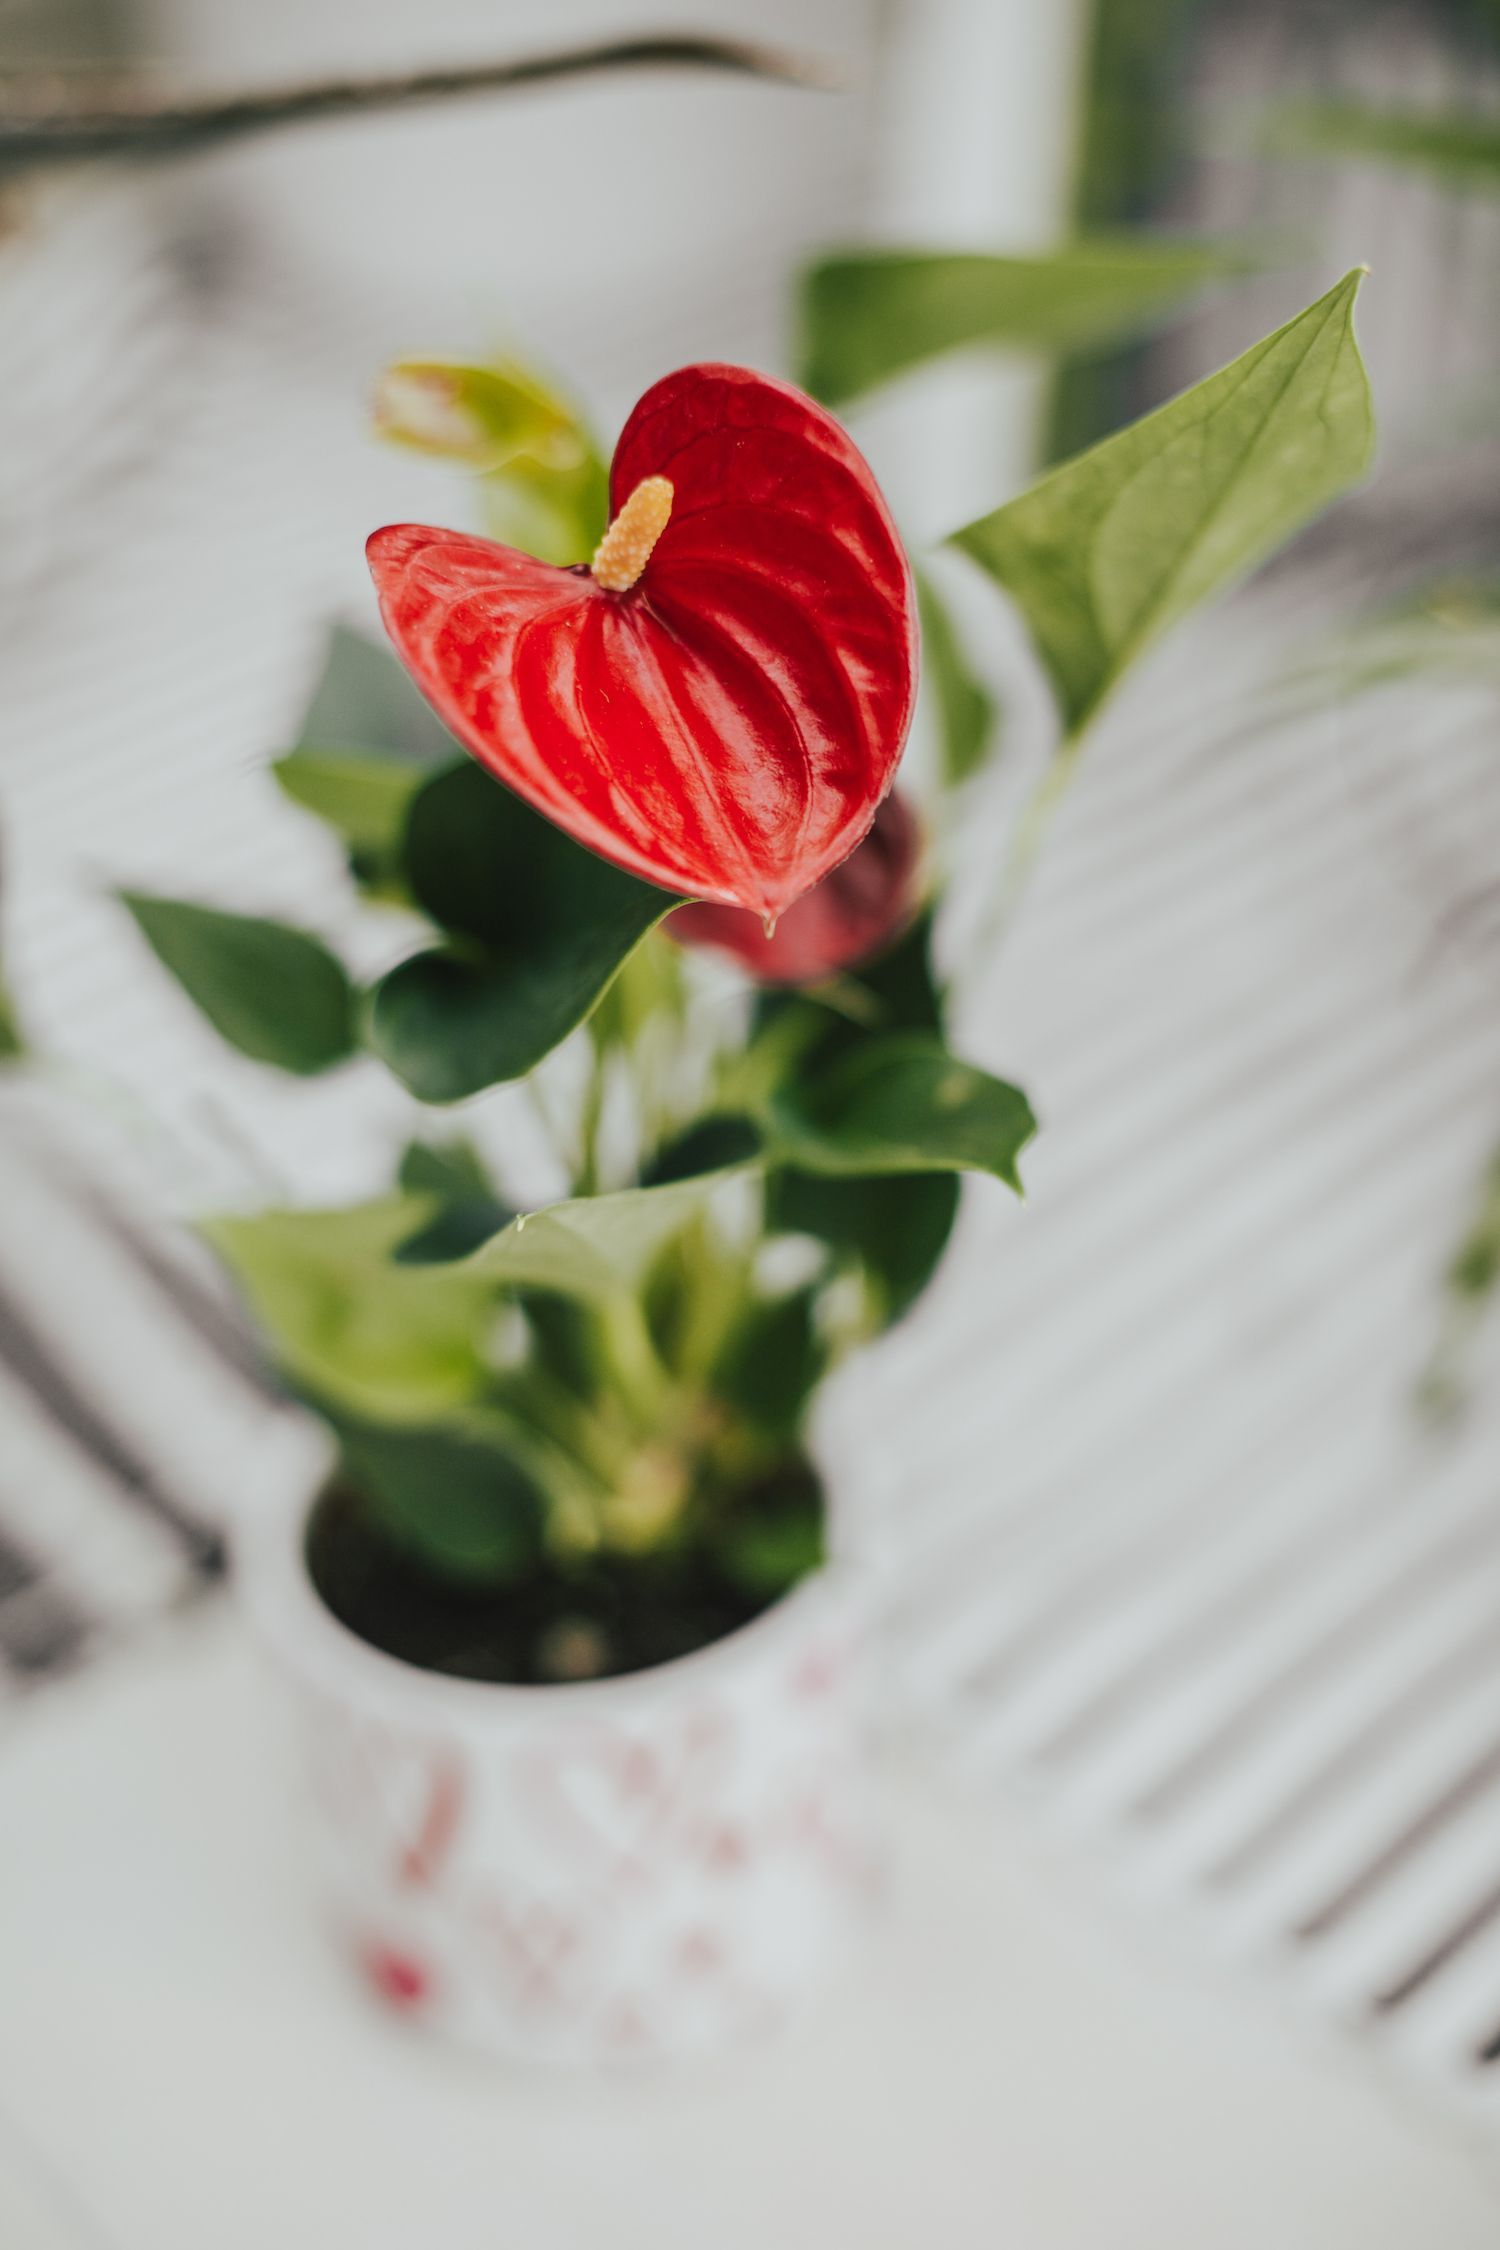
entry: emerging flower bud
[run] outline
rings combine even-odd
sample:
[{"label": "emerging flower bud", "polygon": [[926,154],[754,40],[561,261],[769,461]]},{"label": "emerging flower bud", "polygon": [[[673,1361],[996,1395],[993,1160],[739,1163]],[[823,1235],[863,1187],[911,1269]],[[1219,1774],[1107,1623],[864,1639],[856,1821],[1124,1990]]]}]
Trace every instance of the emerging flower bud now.
[{"label": "emerging flower bud", "polygon": [[915,914],[919,901],[918,871],[920,835],[917,819],[904,799],[894,794],[885,798],[865,839],[823,881],[788,908],[769,934],[759,916],[735,908],[709,903],[688,904],[671,915],[663,927],[682,944],[716,948],[733,955],[758,982],[778,985],[813,984],[859,964],[893,943]]}]

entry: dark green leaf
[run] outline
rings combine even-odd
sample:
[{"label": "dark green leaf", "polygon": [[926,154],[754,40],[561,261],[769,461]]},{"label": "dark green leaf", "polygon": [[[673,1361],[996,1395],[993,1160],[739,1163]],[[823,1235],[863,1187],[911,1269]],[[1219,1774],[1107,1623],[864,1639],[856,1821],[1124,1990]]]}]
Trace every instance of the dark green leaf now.
[{"label": "dark green leaf", "polygon": [[764,1147],[764,1135],[750,1118],[737,1115],[714,1115],[697,1120],[657,1152],[641,1176],[640,1186],[653,1187],[718,1172],[756,1160]]},{"label": "dark green leaf", "polygon": [[766,1223],[769,1232],[806,1234],[827,1243],[840,1263],[854,1265],[877,1292],[884,1319],[896,1321],[920,1295],[933,1276],[950,1238],[960,1205],[960,1181],[956,1175],[937,1173],[848,1178],[821,1177],[785,1167],[771,1174],[767,1181]]},{"label": "dark green leaf", "polygon": [[334,1413],[327,1413],[337,1435],[346,1476],[383,1522],[388,1533],[423,1566],[469,1581],[505,1583],[534,1566],[541,1548],[543,1503],[535,1485],[501,1446],[450,1425],[398,1430]]},{"label": "dark green leaf", "polygon": [[402,1264],[442,1263],[466,1256],[509,1223],[515,1212],[500,1201],[477,1155],[467,1143],[455,1142],[439,1146],[414,1141],[404,1152],[398,1169],[398,1184],[405,1193],[430,1198],[436,1208],[432,1220],[400,1245],[394,1256]]},{"label": "dark green leaf", "polygon": [[799,1170],[836,1176],[968,1170],[987,1171],[1019,1191],[1016,1159],[1036,1129],[1027,1099],[1017,1088],[949,1055],[937,1039],[912,1032],[866,1038],[819,1076],[784,1088],[771,1105],[772,1142],[779,1156]]},{"label": "dark green leaf", "polygon": [[809,1287],[776,1299],[752,1303],[734,1330],[710,1378],[710,1388],[721,1401],[757,1429],[787,1443],[798,1435],[810,1400],[828,1365],[828,1352],[816,1325],[818,1289]]},{"label": "dark green leaf", "polygon": [[223,1038],[247,1056],[298,1074],[313,1075],[341,1062],[354,1050],[355,996],[343,966],[316,937],[280,923],[134,892],[121,892],[120,897],[155,954]]},{"label": "dark green leaf", "polygon": [[1075,736],[1095,713],[1135,656],[1184,614],[1243,574],[1365,472],[1374,439],[1369,389],[1352,328],[1359,273],[1353,272],[1317,303],[1219,373],[1044,478],[1026,494],[955,534],[953,540],[1017,601],[1051,678],[1066,729]]},{"label": "dark green leaf", "polygon": [[371,1043],[415,1094],[433,1103],[457,1100],[500,1082],[523,1076],[584,1019],[635,944],[678,901],[587,853],[475,766],[465,762],[426,784],[411,806],[404,860],[413,895],[429,914],[465,943],[415,956],[387,975],[375,988],[370,1023]]},{"label": "dark green leaf", "polygon": [[995,739],[997,714],[994,699],[971,669],[949,612],[930,577],[919,571],[916,576],[925,678],[931,684],[938,708],[943,776],[950,787],[960,786],[983,765]]},{"label": "dark green leaf", "polygon": [[427,1423],[475,1397],[486,1375],[483,1348],[495,1299],[494,1287],[469,1266],[404,1266],[394,1262],[395,1251],[433,1218],[433,1204],[426,1198],[393,1196],[368,1205],[326,1211],[272,1211],[248,1218],[213,1220],[202,1231],[229,1266],[276,1358],[295,1387],[321,1404],[376,1423]]},{"label": "dark green leaf", "polygon": [[1030,257],[877,249],[823,257],[803,275],[801,381],[814,395],[837,407],[935,355],[973,344],[1051,354],[1142,332],[1163,321],[1208,283],[1252,270],[1261,261],[1241,247],[1125,236],[1072,243],[1051,254]]}]

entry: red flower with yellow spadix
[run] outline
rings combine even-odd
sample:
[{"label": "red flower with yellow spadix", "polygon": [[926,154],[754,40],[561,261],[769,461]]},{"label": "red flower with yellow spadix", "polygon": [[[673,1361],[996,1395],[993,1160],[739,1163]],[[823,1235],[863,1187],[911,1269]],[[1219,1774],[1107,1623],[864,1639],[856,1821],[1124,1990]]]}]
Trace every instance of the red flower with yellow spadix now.
[{"label": "red flower with yellow spadix", "polygon": [[379,529],[367,545],[384,621],[397,650],[440,717],[483,766],[582,845],[668,892],[745,909],[770,922],[844,861],[870,830],[905,745],[915,691],[917,640],[912,575],[873,474],[837,421],[793,386],[741,368],[709,364],[685,368],[653,385],[629,416],[612,461],[609,527],[588,567],[561,568],[477,536],[410,524]]}]

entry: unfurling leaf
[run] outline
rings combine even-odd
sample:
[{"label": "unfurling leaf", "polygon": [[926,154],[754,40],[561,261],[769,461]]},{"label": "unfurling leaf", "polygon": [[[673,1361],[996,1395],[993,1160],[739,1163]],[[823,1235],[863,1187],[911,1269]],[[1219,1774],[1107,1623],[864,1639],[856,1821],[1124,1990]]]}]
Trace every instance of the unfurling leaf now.
[{"label": "unfurling leaf", "polygon": [[1067,733],[1076,737],[1142,650],[1184,614],[1243,574],[1364,474],[1375,435],[1368,384],[1352,329],[1358,270],[1312,306],[1217,374],[1048,475],[1027,493],[953,535],[953,540],[1016,600],[1049,673]]},{"label": "unfurling leaf", "polygon": [[348,1058],[356,1044],[354,991],[341,964],[316,937],[280,923],[135,892],[121,892],[119,896],[159,960],[223,1038],[247,1056],[300,1075],[314,1075]]}]

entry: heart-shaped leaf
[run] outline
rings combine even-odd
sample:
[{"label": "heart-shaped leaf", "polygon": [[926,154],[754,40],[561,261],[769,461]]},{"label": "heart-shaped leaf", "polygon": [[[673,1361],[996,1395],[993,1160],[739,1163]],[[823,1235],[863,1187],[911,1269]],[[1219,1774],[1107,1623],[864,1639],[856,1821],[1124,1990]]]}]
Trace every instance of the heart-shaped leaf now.
[{"label": "heart-shaped leaf", "polygon": [[1353,307],[1361,276],[1356,270],[1303,313],[1217,374],[1047,476],[1025,494],[952,536],[1021,608],[1051,678],[1066,729],[1074,736],[1086,725],[1136,656],[1175,621],[1244,573],[1364,473],[1374,441],[1368,383],[1353,334]]},{"label": "heart-shaped leaf", "polygon": [[419,905],[463,942],[416,955],[389,973],[373,992],[368,1031],[372,1046],[420,1099],[445,1103],[526,1074],[585,1018],[634,946],[677,901],[585,851],[473,764],[450,769],[425,785],[411,807],[403,854],[407,882]]},{"label": "heart-shaped leaf", "polygon": [[812,393],[837,407],[917,364],[957,348],[974,345],[1054,353],[1141,333],[1161,321],[1208,283],[1251,270],[1259,261],[1241,246],[1126,237],[1077,241],[1049,254],[1024,257],[882,248],[824,256],[803,275],[801,379]]},{"label": "heart-shaped leaf", "polygon": [[368,549],[388,632],[434,707],[479,761],[587,849],[673,894],[708,898],[774,917],[845,858],[868,829],[891,782],[909,727],[916,669],[914,598],[905,554],[869,469],[837,422],[793,387],[740,368],[700,365],[663,379],[638,403],[622,434],[610,473],[614,524],[590,571],[563,571],[489,541],[421,526],[391,526],[374,534]]},{"label": "heart-shaped leaf", "polygon": [[420,766],[452,760],[454,741],[389,648],[337,623],[329,629],[322,670],[301,723],[295,751],[349,751],[378,754]]},{"label": "heart-shaped leaf", "polygon": [[1019,1192],[1016,1158],[1035,1132],[1034,1116],[1021,1090],[951,1056],[936,1038],[916,1032],[863,1039],[819,1076],[783,1088],[770,1105],[773,1152],[802,1171],[847,1176],[976,1170],[989,1172]]},{"label": "heart-shaped leaf", "polygon": [[316,1075],[349,1057],[355,1045],[355,999],[351,984],[340,962],[314,936],[280,923],[131,891],[118,894],[155,954],[223,1038],[247,1056],[300,1075]]}]

